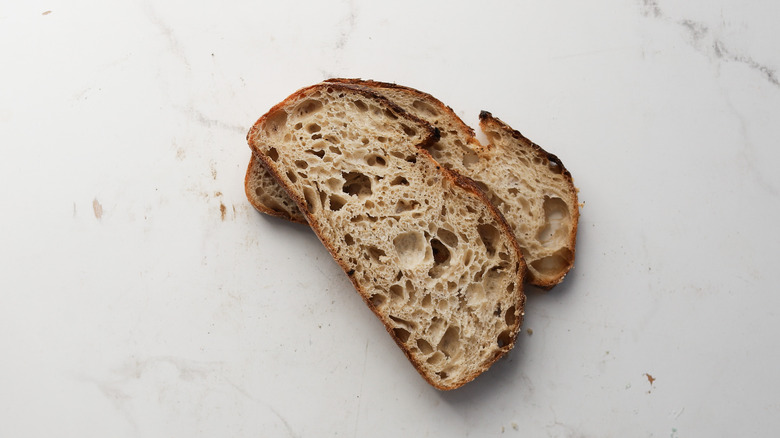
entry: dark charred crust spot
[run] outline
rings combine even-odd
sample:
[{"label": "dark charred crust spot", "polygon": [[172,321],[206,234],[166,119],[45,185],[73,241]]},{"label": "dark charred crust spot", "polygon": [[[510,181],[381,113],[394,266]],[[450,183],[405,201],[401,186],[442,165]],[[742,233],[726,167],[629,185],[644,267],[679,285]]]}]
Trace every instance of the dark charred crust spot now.
[{"label": "dark charred crust spot", "polygon": [[434,135],[436,140],[434,141],[438,141],[441,137],[441,133],[438,127],[434,127]]},{"label": "dark charred crust spot", "polygon": [[490,112],[483,110],[481,110],[479,115],[479,119],[482,120],[489,118],[492,118],[492,114]]},{"label": "dark charred crust spot", "polygon": [[347,273],[348,276],[350,276],[354,275],[355,271],[354,269],[350,269]]}]

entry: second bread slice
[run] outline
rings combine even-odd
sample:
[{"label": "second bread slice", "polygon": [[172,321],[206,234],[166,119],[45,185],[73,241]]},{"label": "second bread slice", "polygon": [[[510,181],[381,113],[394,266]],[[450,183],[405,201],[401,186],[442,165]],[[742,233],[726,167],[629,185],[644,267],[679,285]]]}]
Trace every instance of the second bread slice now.
[{"label": "second bread slice", "polygon": [[299,90],[259,119],[248,134],[248,142],[258,158],[295,203],[318,236],[350,278],[356,288],[421,375],[438,389],[454,389],[475,378],[513,347],[523,315],[525,298],[522,289],[525,267],[522,254],[506,222],[471,181],[441,168],[421,146],[436,139],[437,133],[432,126],[404,112],[389,101],[366,90],[343,84],[323,84]]}]

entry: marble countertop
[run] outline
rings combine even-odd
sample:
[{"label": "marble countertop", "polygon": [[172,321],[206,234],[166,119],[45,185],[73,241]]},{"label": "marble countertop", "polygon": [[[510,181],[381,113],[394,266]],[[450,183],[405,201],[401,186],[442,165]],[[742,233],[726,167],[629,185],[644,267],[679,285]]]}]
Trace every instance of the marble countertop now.
[{"label": "marble countertop", "polygon": [[[780,3],[774,1],[698,0],[556,1],[224,2],[37,0],[0,5],[0,178],[3,196],[0,235],[0,437],[413,436],[635,437],[770,436],[780,429],[780,297],[774,277],[780,263],[780,171]],[[547,293],[529,288],[525,324],[515,349],[485,374],[457,391],[438,392],[420,378],[316,238],[304,227],[260,216],[246,201],[242,181],[250,154],[244,136],[257,117],[296,89],[333,76],[369,78],[400,83],[433,93],[474,127],[480,110],[488,110],[561,158],[575,178],[582,206],[576,266],[563,284]]]}]

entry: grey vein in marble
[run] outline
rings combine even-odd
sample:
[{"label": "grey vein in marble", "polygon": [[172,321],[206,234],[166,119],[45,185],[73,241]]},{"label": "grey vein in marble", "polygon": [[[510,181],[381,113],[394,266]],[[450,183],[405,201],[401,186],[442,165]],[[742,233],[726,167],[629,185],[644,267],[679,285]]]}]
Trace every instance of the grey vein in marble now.
[{"label": "grey vein in marble", "polygon": [[155,25],[166,38],[172,53],[180,59],[189,70],[191,67],[184,50],[183,46],[180,41],[176,36],[173,30],[154,10],[150,4],[147,4],[145,8],[145,13],[150,22]]},{"label": "grey vein in marble", "polygon": [[355,28],[358,15],[356,6],[353,0],[349,0],[351,1],[345,2],[348,6],[348,14],[346,18],[346,28],[342,30],[340,36],[335,45],[335,48],[339,50],[343,49],[350,38],[352,33]]},{"label": "grey vein in marble", "polygon": [[708,26],[704,23],[684,18],[680,19],[675,19],[665,14],[658,4],[658,0],[641,0],[641,12],[643,16],[662,20],[673,23],[681,27],[689,35],[689,43],[698,51],[708,57],[713,61],[723,61],[740,63],[759,73],[770,83],[776,87],[780,87],[780,81],[775,70],[757,61],[749,55],[737,53],[727,47],[726,43]]},{"label": "grey vein in marble", "polygon": [[249,127],[239,126],[241,125],[231,124],[221,120],[209,117],[193,107],[184,108],[180,110],[191,119],[200,125],[209,128],[219,128],[241,133],[244,134],[249,130]]}]

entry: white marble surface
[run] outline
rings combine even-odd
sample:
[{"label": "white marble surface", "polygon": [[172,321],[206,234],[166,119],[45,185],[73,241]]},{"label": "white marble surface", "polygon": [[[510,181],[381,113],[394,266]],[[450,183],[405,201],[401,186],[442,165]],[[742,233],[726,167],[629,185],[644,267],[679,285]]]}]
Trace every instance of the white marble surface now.
[{"label": "white marble surface", "polygon": [[[0,437],[411,436],[639,437],[772,436],[780,427],[780,294],[777,286],[780,159],[780,3],[769,0],[522,1],[254,2],[35,0],[0,5],[0,180],[3,194],[0,226]],[[362,77],[401,83],[433,93],[474,126],[480,109],[489,110],[559,156],[575,176],[583,204],[576,267],[564,284],[547,294],[529,290],[525,329],[515,350],[483,376],[459,390],[442,394],[420,379],[310,231],[258,215],[246,202],[241,181],[249,155],[244,134],[258,116],[296,89],[331,76]]]}]

